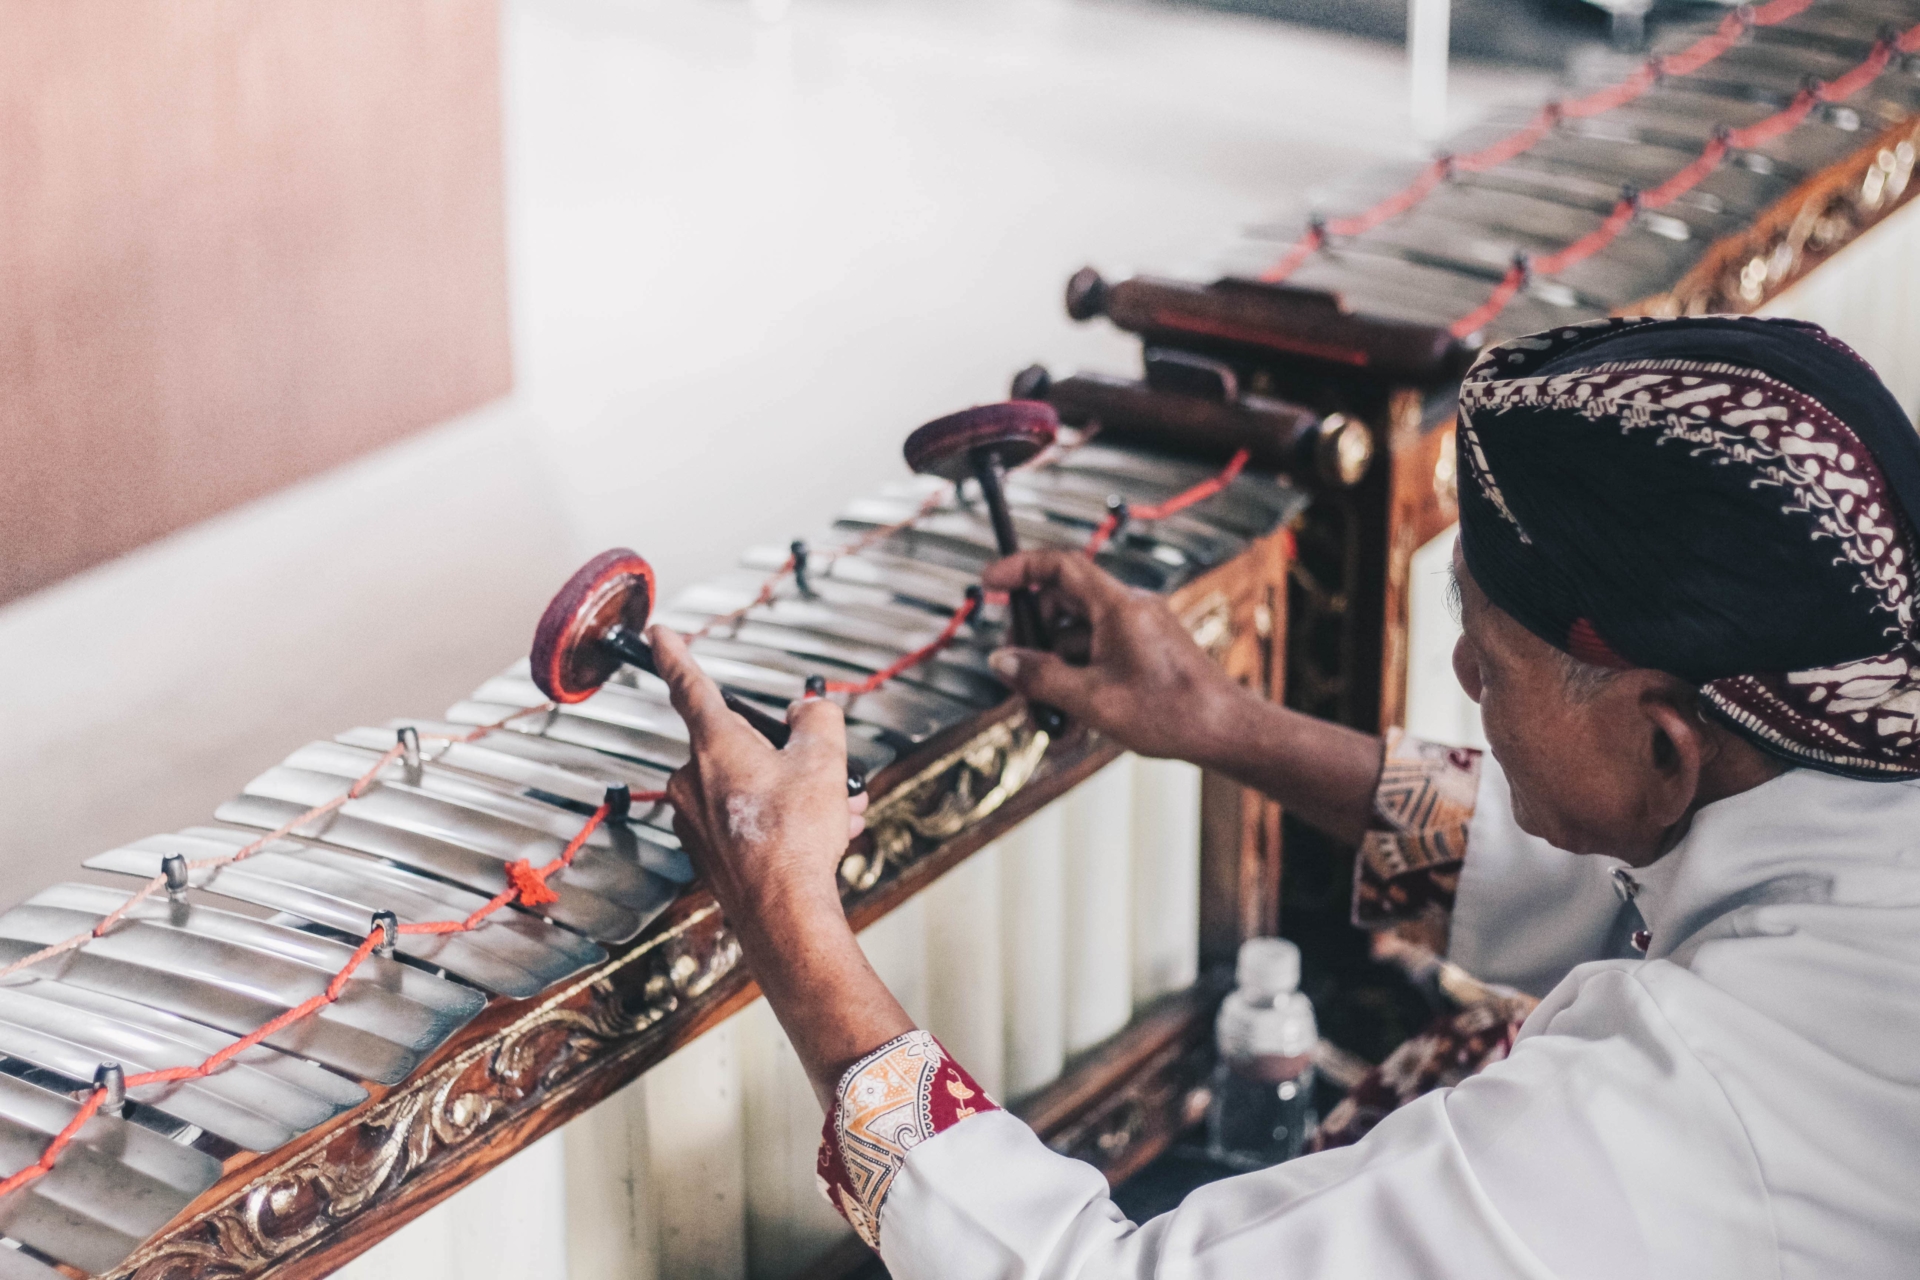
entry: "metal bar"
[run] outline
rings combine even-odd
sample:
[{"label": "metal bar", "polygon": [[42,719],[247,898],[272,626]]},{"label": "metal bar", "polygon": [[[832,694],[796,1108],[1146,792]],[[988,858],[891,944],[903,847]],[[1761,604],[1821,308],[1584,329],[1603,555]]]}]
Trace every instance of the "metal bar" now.
[{"label": "metal bar", "polygon": [[[293,929],[206,907],[150,901],[135,905],[123,921],[82,948],[44,963],[46,977],[133,1001],[243,1035],[323,991],[348,961],[353,948]],[[485,1005],[481,993],[388,960],[369,959],[347,984],[339,1000],[270,1039],[267,1043],[372,1081],[395,1084]],[[0,955],[8,961],[95,927],[103,917],[125,903],[127,895],[100,886],[64,883],[50,888],[0,917]]]},{"label": "metal bar", "polygon": [[[198,1064],[235,1041],[236,1036],[132,1002],[51,981],[35,981],[0,989],[0,1052],[84,1083],[102,1062],[118,1062],[130,1074]],[[300,1058],[256,1045],[204,1079],[132,1087],[128,1097],[251,1151],[270,1151],[366,1100],[364,1089]]]},{"label": "metal bar", "polygon": [[[486,903],[485,899],[367,859],[285,841],[235,864],[190,871],[192,888],[286,913],[349,935],[364,935],[374,912],[391,909],[403,923],[464,920]],[[396,940],[399,952],[499,994],[523,999],[607,957],[603,948],[519,911],[496,912],[470,932],[444,935],[406,934]],[[85,864],[90,868],[151,878],[164,856],[177,852],[197,859],[233,850],[228,843],[187,834],[154,837],[96,856]]]},{"label": "metal bar", "polygon": [[[455,884],[490,898],[507,889],[506,859],[472,847],[353,814],[334,813],[299,831],[299,835],[381,858]],[[560,898],[542,909],[546,918],[602,943],[622,942],[636,935],[645,923],[642,913],[616,904],[559,874],[548,882]],[[251,792],[221,806],[214,815],[219,821],[266,830],[277,829],[306,811],[310,805]]]},{"label": "metal bar", "polygon": [[[86,1125],[49,1172],[14,1194],[0,1214],[0,1230],[38,1251],[95,1274],[112,1267],[217,1181],[222,1168],[216,1159],[111,1116],[98,1115]],[[0,1074],[0,1168],[7,1176],[37,1162],[49,1139],[71,1121],[80,1107],[73,1099]]]}]

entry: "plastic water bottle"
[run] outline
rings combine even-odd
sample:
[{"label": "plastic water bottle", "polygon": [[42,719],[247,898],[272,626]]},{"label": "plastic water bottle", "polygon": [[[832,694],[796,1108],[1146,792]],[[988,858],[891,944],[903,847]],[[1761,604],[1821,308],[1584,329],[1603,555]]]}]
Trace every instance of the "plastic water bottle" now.
[{"label": "plastic water bottle", "polygon": [[1264,1167],[1299,1155],[1317,1118],[1314,1112],[1312,1051],[1318,1037],[1311,1002],[1298,989],[1301,955],[1293,942],[1278,938],[1254,938],[1243,943],[1237,956],[1236,989],[1225,998],[1216,1021],[1216,1039],[1220,1060],[1215,1070],[1208,1120],[1208,1155],[1239,1170]]}]

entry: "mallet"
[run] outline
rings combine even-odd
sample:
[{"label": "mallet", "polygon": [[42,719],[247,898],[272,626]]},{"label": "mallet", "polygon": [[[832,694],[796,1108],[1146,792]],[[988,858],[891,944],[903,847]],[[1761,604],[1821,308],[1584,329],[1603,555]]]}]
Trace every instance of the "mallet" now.
[{"label": "mallet", "polygon": [[[972,408],[927,423],[910,434],[903,449],[906,462],[916,473],[936,475],[957,483],[969,477],[976,479],[1002,557],[1018,553],[1019,545],[1005,497],[1003,482],[1006,470],[1026,462],[1054,441],[1059,421],[1053,408],[1041,401],[1015,400]],[[1028,587],[1011,593],[1010,604],[1013,642],[1023,648],[1048,649],[1050,641],[1035,591]],[[1066,723],[1059,709],[1035,703],[1031,708],[1036,725],[1056,737]]]},{"label": "mallet", "polygon": [[[583,701],[597,691],[624,663],[657,676],[654,653],[643,635],[655,596],[654,576],[649,563],[630,549],[613,549],[596,556],[575,573],[548,604],[537,626],[529,658],[533,682],[554,702],[565,704]],[[776,747],[784,747],[791,735],[789,724],[723,690],[723,702]],[[849,796],[865,791],[865,771],[849,760],[847,778]]]}]

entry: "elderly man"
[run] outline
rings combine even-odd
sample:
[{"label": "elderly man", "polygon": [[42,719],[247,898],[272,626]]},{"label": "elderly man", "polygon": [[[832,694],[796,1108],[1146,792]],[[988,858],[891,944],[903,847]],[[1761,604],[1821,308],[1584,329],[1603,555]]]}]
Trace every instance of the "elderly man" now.
[{"label": "elderly man", "polygon": [[697,750],[671,790],[685,832],[830,1114],[820,1167],[831,1197],[900,1278],[1602,1277],[1912,1276],[1920,1266],[1920,665],[1913,606],[1914,513],[1920,513],[1920,438],[1868,366],[1816,328],[1789,322],[1707,318],[1610,321],[1537,335],[1490,349],[1467,377],[1460,400],[1459,680],[1482,707],[1491,758],[1368,737],[1262,703],[1218,675],[1159,602],[1128,592],[1078,557],[1031,553],[995,566],[989,586],[1039,585],[1054,611],[1085,623],[1084,663],[1023,651],[996,655],[1010,683],[1145,754],[1182,757],[1239,778],[1336,836],[1385,835],[1403,870],[1459,863],[1452,954],[1483,975],[1546,993],[1503,1062],[1395,1110],[1357,1144],[1207,1186],[1142,1227],[1124,1220],[1095,1170],[1052,1153],[910,1022],[864,960],[841,914],[833,871],[846,837],[840,713],[824,701],[796,706],[792,744],[776,753],[733,717],[670,634],[658,648]]}]

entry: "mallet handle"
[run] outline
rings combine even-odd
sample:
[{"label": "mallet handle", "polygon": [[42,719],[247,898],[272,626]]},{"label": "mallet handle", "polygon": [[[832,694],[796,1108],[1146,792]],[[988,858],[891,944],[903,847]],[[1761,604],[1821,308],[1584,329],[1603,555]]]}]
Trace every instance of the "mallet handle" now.
[{"label": "mallet handle", "polygon": [[[722,698],[727,707],[742,718],[776,748],[783,748],[790,739],[791,729],[788,723],[722,689]],[[645,639],[623,626],[615,625],[608,630],[602,641],[630,665],[657,677],[658,672],[651,646]],[[861,794],[865,790],[866,782],[864,771],[859,765],[848,760],[848,796]]]},{"label": "mallet handle", "polygon": [[[1001,556],[1011,556],[1020,550],[1004,492],[1004,466],[996,449],[977,449],[971,459]],[[1050,650],[1050,640],[1036,593],[1032,588],[1021,588],[1011,593],[1009,602],[1014,643],[1019,647]],[[1034,702],[1031,709],[1036,725],[1056,738],[1065,726],[1065,716],[1059,709]]]}]

